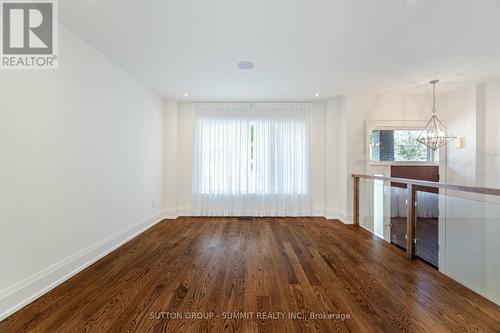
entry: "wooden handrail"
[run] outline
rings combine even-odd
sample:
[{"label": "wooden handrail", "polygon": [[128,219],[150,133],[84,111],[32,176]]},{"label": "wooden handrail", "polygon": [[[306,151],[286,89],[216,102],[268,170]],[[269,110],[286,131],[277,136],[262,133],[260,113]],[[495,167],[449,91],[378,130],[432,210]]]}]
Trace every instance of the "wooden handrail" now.
[{"label": "wooden handrail", "polygon": [[476,193],[489,195],[500,196],[500,189],[494,188],[490,188],[469,186],[452,184],[434,182],[410,179],[400,178],[387,177],[371,175],[357,174],[352,174],[352,177],[359,179],[363,178],[368,179],[379,180],[418,186],[446,189],[459,191]]}]

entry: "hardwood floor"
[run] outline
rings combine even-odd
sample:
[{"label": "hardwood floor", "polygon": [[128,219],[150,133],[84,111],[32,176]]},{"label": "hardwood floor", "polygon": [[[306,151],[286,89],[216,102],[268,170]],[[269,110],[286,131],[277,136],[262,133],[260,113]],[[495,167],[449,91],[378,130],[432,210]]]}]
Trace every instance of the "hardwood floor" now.
[{"label": "hardwood floor", "polygon": [[[400,332],[500,332],[500,307],[451,280],[423,263],[406,259],[402,251],[360,229],[320,218],[261,218],[241,221],[236,218],[181,218],[160,223],[0,323],[0,332],[213,332],[222,331],[245,332]],[[311,314],[342,314],[351,316],[343,319],[310,319]],[[193,312],[208,316],[213,313],[213,318],[190,319]],[[231,313],[246,315],[246,319],[222,318]],[[288,319],[297,314],[305,314],[302,319]],[[263,318],[264,314],[278,317],[274,319]]]}]

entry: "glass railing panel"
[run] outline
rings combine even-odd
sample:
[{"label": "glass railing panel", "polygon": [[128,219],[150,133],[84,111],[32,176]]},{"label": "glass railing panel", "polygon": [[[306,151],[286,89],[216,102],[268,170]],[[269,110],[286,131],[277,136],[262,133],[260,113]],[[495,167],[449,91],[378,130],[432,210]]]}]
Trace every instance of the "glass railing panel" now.
[{"label": "glass railing panel", "polygon": [[387,233],[385,216],[388,208],[387,203],[386,187],[383,180],[373,180],[373,233],[380,238],[387,240],[389,238],[389,234]]},{"label": "glass railing panel", "polygon": [[406,250],[407,246],[407,205],[408,191],[405,184],[392,183],[386,182],[389,194],[390,204],[387,214],[390,221],[390,242],[399,247]]},{"label": "glass railing panel", "polygon": [[374,234],[374,180],[370,179],[360,179],[359,190],[359,225]]},{"label": "glass railing panel", "polygon": [[407,246],[406,236],[407,230],[407,207],[406,203],[408,191],[404,184],[397,184],[386,181],[374,179],[362,179],[360,181],[360,226],[368,230],[380,238],[405,250]]},{"label": "glass railing panel", "polygon": [[416,195],[417,201],[416,209],[415,232],[415,255],[433,266],[438,268],[439,260],[439,218],[440,214],[439,203],[439,193],[438,189],[417,187]]},{"label": "glass railing panel", "polygon": [[[440,271],[480,294],[500,304],[500,197],[496,196],[450,190],[440,190],[439,199],[438,240],[439,245],[438,258],[438,264]],[[422,198],[418,204],[424,205]]]}]

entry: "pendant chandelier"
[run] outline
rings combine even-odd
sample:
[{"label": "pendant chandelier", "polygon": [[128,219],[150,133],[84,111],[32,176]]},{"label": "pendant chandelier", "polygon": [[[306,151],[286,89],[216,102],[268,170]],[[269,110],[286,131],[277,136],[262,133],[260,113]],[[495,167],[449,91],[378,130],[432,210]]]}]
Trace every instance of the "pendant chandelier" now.
[{"label": "pendant chandelier", "polygon": [[432,117],[418,137],[417,141],[421,143],[435,151],[440,147],[447,144],[457,138],[452,134],[451,134],[442,121],[437,117],[436,104],[436,91],[435,93],[436,84],[440,80],[433,80],[429,82],[433,85],[433,102]]}]

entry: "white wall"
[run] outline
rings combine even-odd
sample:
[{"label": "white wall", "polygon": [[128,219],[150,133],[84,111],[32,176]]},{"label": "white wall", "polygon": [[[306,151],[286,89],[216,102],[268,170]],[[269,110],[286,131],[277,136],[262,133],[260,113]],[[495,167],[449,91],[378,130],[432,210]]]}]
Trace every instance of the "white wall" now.
[{"label": "white wall", "polygon": [[178,106],[178,180],[177,196],[179,215],[190,215],[191,209],[192,185],[193,150],[194,118],[192,103],[179,103]]},{"label": "white wall", "polygon": [[317,216],[325,216],[325,169],[326,121],[326,103],[313,103],[312,117],[311,122],[311,183],[313,214]]},{"label": "white wall", "polygon": [[453,142],[446,146],[446,179],[443,179],[444,182],[465,185],[476,185],[476,154],[477,150],[476,143],[477,139],[476,134],[476,92],[475,85],[468,85],[463,87],[459,87],[448,92],[441,98],[442,103],[438,114],[446,123],[450,131],[456,136],[463,137],[465,141],[465,145],[462,149],[457,148],[457,141]]},{"label": "white wall", "polygon": [[178,178],[178,126],[178,116],[177,103],[176,101],[166,100],[164,103],[164,147],[164,164],[165,168],[164,173],[164,198],[163,205],[165,208],[165,217],[176,217],[178,214],[177,184],[183,180]]},{"label": "white wall", "polygon": [[[177,105],[178,132],[177,145],[178,158],[177,165],[177,206],[179,215],[191,215],[192,181],[193,145],[193,124],[194,120],[192,103],[188,102],[179,102]],[[312,192],[313,210],[315,215],[323,216],[325,209],[325,131],[326,107],[325,103],[313,103],[311,126],[311,144]]]},{"label": "white wall", "polygon": [[347,140],[347,134],[346,127],[347,115],[344,111],[345,98],[339,98],[327,102],[325,116],[325,149],[324,153],[325,157],[325,217],[332,219],[339,219],[346,222],[346,166]]},{"label": "white wall", "polygon": [[485,109],[486,111],[485,120],[485,183],[492,187],[500,188],[500,80],[489,81],[486,85],[485,90]]},{"label": "white wall", "polygon": [[163,156],[162,101],[135,79],[67,29],[60,27],[60,69],[52,71],[1,71],[0,79],[0,318],[42,293],[59,281],[122,242],[160,219],[163,181]]}]

